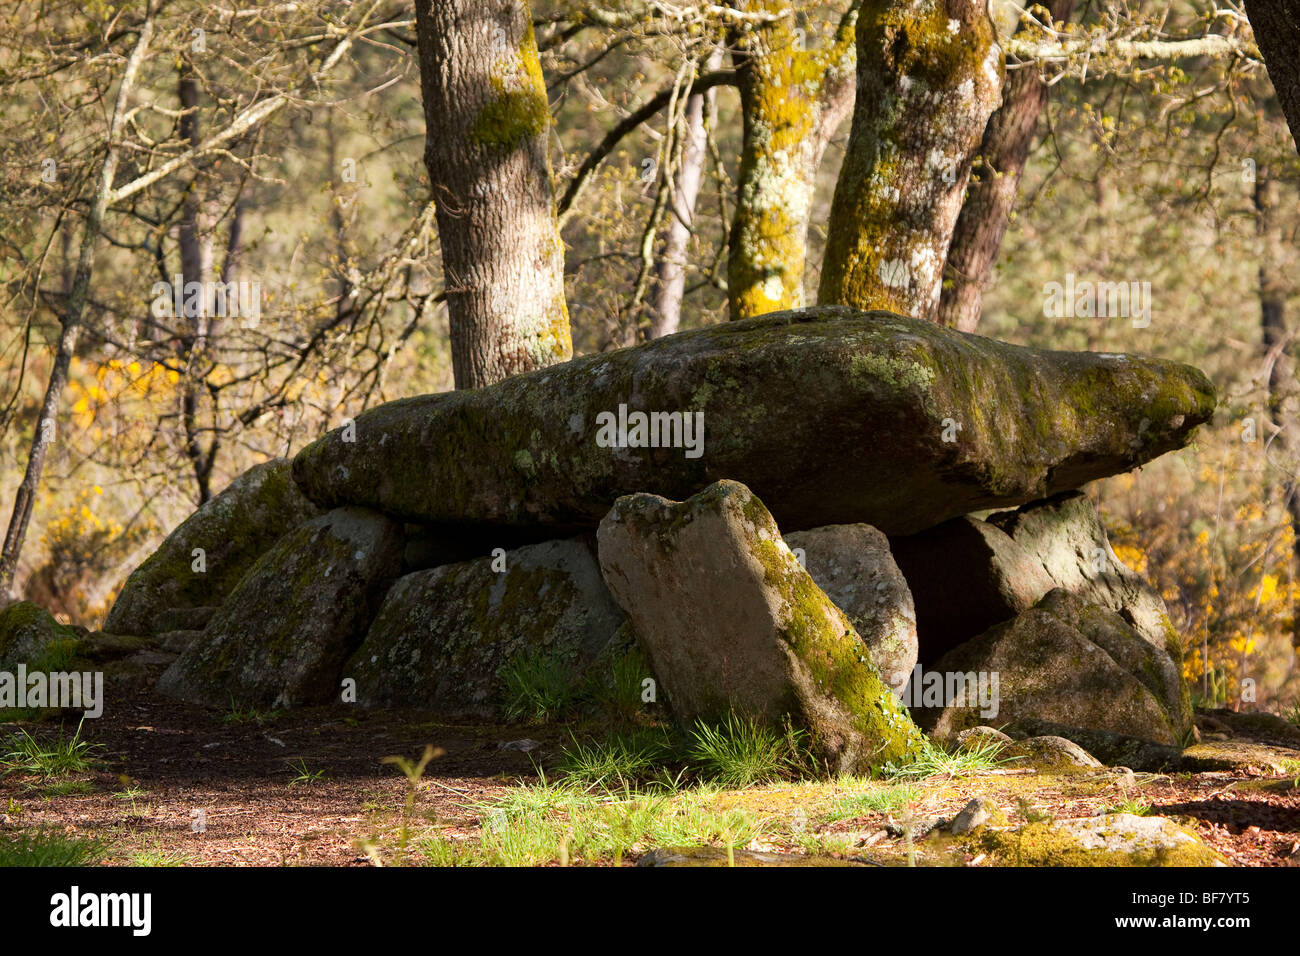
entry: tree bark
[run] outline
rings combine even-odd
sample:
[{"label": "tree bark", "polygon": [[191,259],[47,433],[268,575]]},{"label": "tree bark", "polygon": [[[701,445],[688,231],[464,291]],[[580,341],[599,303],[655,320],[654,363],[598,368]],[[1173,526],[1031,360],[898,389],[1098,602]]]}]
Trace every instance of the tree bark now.
[{"label": "tree bark", "polygon": [[122,129],[137,75],[153,37],[155,23],[151,14],[144,20],[123,72],[110,118],[103,160],[83,231],[76,269],[66,309],[60,318],[61,330],[56,353],[33,436],[23,480],[18,489],[0,556],[0,607],[13,599],[13,583],[50,444],[56,440],[59,403],[67,383],[69,367],[82,327],[84,309],[94,268],[96,251],[120,159]]},{"label": "tree bark", "polygon": [[[1003,90],[1002,103],[989,120],[979,149],[980,163],[972,172],[948,252],[938,314],[939,323],[967,332],[975,331],[982,312],[982,300],[1016,201],[1025,164],[1036,134],[1040,115],[1047,101],[1047,86],[1035,64],[1029,64],[1008,74]],[[1070,19],[1076,0],[1050,0],[1047,6],[1055,24]]]},{"label": "tree bark", "polygon": [[[213,276],[212,219],[203,200],[203,177],[197,169],[187,186],[182,205],[178,242],[180,256],[182,289],[191,282],[202,283],[205,290],[202,307],[195,313],[175,316],[178,360],[184,370],[179,389],[180,417],[185,433],[185,451],[195,481],[199,506],[211,499],[211,474],[213,458],[204,451],[199,434],[199,415],[202,398],[202,374],[198,371],[204,360],[212,318],[208,313],[213,301],[206,291]],[[183,113],[180,122],[180,134],[192,150],[200,145],[199,90],[197,81],[187,66],[182,66],[178,86],[178,97]]]},{"label": "tree bark", "polygon": [[1300,143],[1300,60],[1296,57],[1300,48],[1300,0],[1245,0],[1245,7],[1258,46],[1264,57],[1266,68],[1286,117],[1293,139]]},{"label": "tree bark", "polygon": [[[657,290],[653,310],[649,338],[658,338],[678,331],[686,279],[686,266],[695,210],[707,157],[706,114],[712,113],[715,94],[713,90],[694,93],[689,97],[685,119],[686,128],[681,161],[670,206],[670,220],[657,272]],[[721,49],[717,49],[705,62],[705,72],[714,72],[721,66]]]},{"label": "tree bark", "polygon": [[820,301],[868,309],[886,309],[933,321],[937,315],[944,264],[965,191],[973,154],[1001,95],[1003,58],[984,0],[866,0],[859,15],[857,37],[857,96],[849,145],[832,204],[828,242],[820,286]]},{"label": "tree bark", "polygon": [[528,3],[517,0],[420,0],[416,5],[419,60],[427,130],[424,160],[432,183],[447,293],[454,376],[457,388],[476,388],[572,357],[572,344],[564,287],[564,249],[556,223],[547,146],[551,119]]},{"label": "tree bark", "polygon": [[[819,166],[828,142],[852,107],[854,87],[854,31],[859,3],[852,3],[825,48],[804,50],[802,37],[789,17],[732,38],[743,118],[743,135],[736,210],[729,241],[728,288],[732,320],[805,305],[803,282],[806,260],[806,240]],[[780,0],[745,0],[732,4],[748,13],[777,13],[788,5]]]},{"label": "tree bark", "polygon": [[[1278,186],[1267,167],[1259,166],[1253,195],[1260,255],[1258,277],[1261,317],[1262,346],[1268,363],[1267,394],[1267,413],[1274,434],[1267,444],[1281,460],[1279,469],[1285,477],[1282,483],[1282,501],[1293,531],[1295,560],[1300,567],[1300,486],[1297,481],[1293,457],[1296,447],[1293,437],[1296,426],[1296,372],[1286,322],[1285,309],[1289,286],[1284,264],[1285,235],[1278,214]],[[1300,632],[1298,628],[1293,634],[1293,640]]]}]

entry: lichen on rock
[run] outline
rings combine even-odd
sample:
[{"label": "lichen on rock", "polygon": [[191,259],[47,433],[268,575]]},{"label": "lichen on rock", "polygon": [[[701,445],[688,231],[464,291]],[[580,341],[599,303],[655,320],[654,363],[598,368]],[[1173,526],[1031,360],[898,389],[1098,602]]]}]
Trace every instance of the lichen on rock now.
[{"label": "lichen on rock", "polygon": [[799,565],[761,501],[737,481],[719,481],[682,503],[650,495],[634,495],[619,499],[598,532],[601,567],[610,590],[631,619],[636,635],[667,695],[674,714],[682,723],[720,722],[733,713],[779,728],[787,724],[806,733],[812,753],[831,773],[861,771],[893,762],[904,763],[920,751],[921,735],[872,664],[869,653],[847,619]]},{"label": "lichen on rock", "polygon": [[219,606],[254,562],[283,536],[321,513],[301,492],[292,478],[290,460],[276,459],[250,468],[176,527],[151,556],[129,575],[103,625],[110,633],[148,635],[193,625],[177,620],[186,610]]}]

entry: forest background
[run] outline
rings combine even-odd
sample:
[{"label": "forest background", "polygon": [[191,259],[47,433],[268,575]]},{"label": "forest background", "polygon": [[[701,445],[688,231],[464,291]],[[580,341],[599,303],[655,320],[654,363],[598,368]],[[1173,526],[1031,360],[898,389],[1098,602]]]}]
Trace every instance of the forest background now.
[{"label": "forest background", "polygon": [[[35,442],[48,449],[11,592],[48,607],[62,620],[97,626],[125,577],[175,525],[252,464],[295,450],[368,406],[457,384],[446,293],[458,277],[443,273],[435,190],[425,169],[426,118],[412,4],[381,0],[278,3],[14,0],[0,9],[0,500],[7,518]],[[992,337],[1039,347],[1151,354],[1201,366],[1219,387],[1222,407],[1191,448],[1092,487],[1121,560],[1156,582],[1187,645],[1187,674],[1205,701],[1300,710],[1297,382],[1291,355],[1296,306],[1300,163],[1243,8],[1231,2],[1055,2],[1051,10],[1001,5],[993,12],[1007,53],[1004,98],[1025,130],[1023,176],[998,171],[977,151],[971,188],[1009,185],[1011,199],[973,306],[954,302],[971,278],[948,270],[936,319]],[[619,347],[673,331],[818,301],[831,235],[833,193],[851,143],[853,22],[887,3],[738,0],[726,3],[536,1],[529,11],[546,113],[504,116],[544,141],[574,355]],[[1051,283],[1134,283],[1150,292],[1150,321],[1051,307]],[[198,321],[160,303],[159,285],[177,277],[243,285],[242,312]],[[42,409],[71,309],[82,317],[53,420]],[[771,136],[800,143],[799,169],[771,171]],[[91,274],[78,281],[88,221],[99,236]],[[506,30],[479,38],[488,46],[524,42]],[[117,155],[107,194],[99,188],[109,153]]]}]

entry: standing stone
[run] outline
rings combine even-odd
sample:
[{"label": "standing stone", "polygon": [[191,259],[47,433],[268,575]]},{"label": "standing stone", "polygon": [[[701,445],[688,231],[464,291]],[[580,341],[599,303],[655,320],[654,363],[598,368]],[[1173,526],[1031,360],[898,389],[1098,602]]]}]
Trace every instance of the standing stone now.
[{"label": "standing stone", "polygon": [[594,662],[608,653],[626,619],[606,589],[592,546],[580,539],[547,542],[473,560],[412,573],[400,578],[388,593],[363,643],[344,669],[344,676],[357,680],[357,702],[364,706],[414,707],[449,717],[502,718],[503,712],[501,669],[521,653],[544,656],[575,685]]},{"label": "standing stone", "polygon": [[321,512],[303,496],[292,477],[289,459],[276,459],[250,468],[173,530],[154,553],[129,576],[104,623],[105,632],[146,636],[193,625],[178,623],[165,613],[212,607],[222,603],[252,564],[286,534]]},{"label": "standing stone", "polygon": [[915,602],[922,664],[931,665],[950,650],[1033,606],[1055,586],[1038,559],[996,526],[968,515],[945,522],[920,534],[894,538],[890,543],[894,557],[907,580]]},{"label": "standing stone", "polygon": [[1145,640],[1181,660],[1181,646],[1162,599],[1141,577],[1119,561],[1111,546],[1099,513],[1090,500],[1081,492],[1072,492],[989,516],[989,523],[1000,528],[1040,563],[1055,586],[1063,588],[1091,603],[1119,612]]},{"label": "standing stone", "polygon": [[1179,746],[1190,733],[1190,717],[1181,709],[1177,690],[1159,670],[1163,653],[1145,642],[1120,616],[1058,588],[1029,610],[951,651],[934,666],[942,674],[998,675],[997,714],[985,715],[968,698],[935,702],[922,698],[923,709],[913,711],[921,725],[937,737],[947,739],[968,728],[992,722],[1001,725],[1029,717],[1066,726],[1128,734],[1159,744]]},{"label": "standing stone", "polygon": [[275,708],[321,703],[339,697],[341,665],[359,644],[384,595],[400,571],[404,541],[401,526],[385,516],[359,508],[341,508],[311,520],[283,538],[250,568],[197,642],[191,643],[159,680],[158,691],[183,700],[222,708],[232,704]]},{"label": "standing stone", "polygon": [[679,721],[718,723],[734,712],[778,729],[787,723],[807,733],[812,751],[831,773],[858,771],[915,755],[923,738],[871,663],[869,653],[847,619],[798,564],[766,508],[745,486],[733,481],[720,481],[680,504],[647,493],[620,498],[598,529],[600,565],[610,590],[631,619],[636,635]]},{"label": "standing stone", "polygon": [[31,602],[19,601],[0,608],[0,671],[14,673],[21,663],[31,670],[44,670],[43,662],[70,659],[82,646],[82,638],[76,631],[58,623],[47,610]]},{"label": "standing stone", "polygon": [[880,532],[868,524],[830,526],[784,535],[785,541],[796,554],[802,549],[805,568],[816,584],[846,616],[869,651],[872,662],[894,691],[901,694],[917,661],[917,618],[908,584],[891,554],[889,540]]},{"label": "standing stone", "polygon": [[1190,693],[1183,675],[1183,646],[1162,598],[1142,577],[1123,564],[1114,553],[1097,507],[1081,492],[1072,492],[989,517],[989,522],[1003,529],[1019,545],[1038,559],[1055,585],[1081,597],[1085,602],[1114,611],[1156,651],[1149,671],[1155,692],[1169,705],[1174,723],[1179,728],[1189,729],[1193,718]]}]

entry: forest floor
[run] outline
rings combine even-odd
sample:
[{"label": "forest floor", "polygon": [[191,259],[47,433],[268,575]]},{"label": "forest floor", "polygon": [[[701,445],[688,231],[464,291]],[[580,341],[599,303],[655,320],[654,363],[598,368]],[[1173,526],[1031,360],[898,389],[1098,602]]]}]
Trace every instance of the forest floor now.
[{"label": "forest floor", "polygon": [[[657,794],[564,786],[549,767],[582,727],[435,724],[404,713],[361,713],[344,705],[271,714],[194,708],[142,691],[81,729],[91,763],[62,772],[10,767],[0,778],[0,847],[25,835],[91,847],[84,860],[109,865],[404,865],[560,864],[631,865],[656,846],[730,845],[793,862],[840,863],[982,865],[992,861],[937,834],[921,837],[914,821],[938,815],[952,817],[974,796],[990,797],[1012,821],[1082,817],[1115,810],[1171,816],[1235,866],[1300,865],[1300,780],[1242,768],[1230,772],[1166,775],[1095,771],[1055,774],[999,763],[916,779],[786,782],[736,789],[679,781]],[[76,721],[0,725],[0,751],[8,751],[23,732],[38,741],[66,739],[77,730]],[[389,755],[417,761],[428,743],[442,750],[412,787]]]}]

